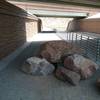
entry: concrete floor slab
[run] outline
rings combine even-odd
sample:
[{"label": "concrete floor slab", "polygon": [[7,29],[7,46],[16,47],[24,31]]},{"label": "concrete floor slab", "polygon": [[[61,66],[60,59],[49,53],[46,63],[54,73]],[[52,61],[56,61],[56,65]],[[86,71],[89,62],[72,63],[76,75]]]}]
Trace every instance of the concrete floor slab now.
[{"label": "concrete floor slab", "polygon": [[[81,81],[78,86],[72,86],[68,83],[64,83],[61,81],[55,78],[54,75],[45,76],[36,76],[28,75],[22,72],[21,73],[20,67],[21,69],[21,65],[26,58],[36,54],[39,48],[39,44],[40,46],[41,42],[33,42],[29,48],[22,53],[21,52],[21,56],[19,56],[19,59],[17,59],[4,70],[0,72],[0,100],[100,100],[100,91],[98,91],[95,85],[95,82],[98,77],[100,77],[100,70],[97,71],[94,76],[87,80]],[[23,55],[23,59],[22,57]]]}]

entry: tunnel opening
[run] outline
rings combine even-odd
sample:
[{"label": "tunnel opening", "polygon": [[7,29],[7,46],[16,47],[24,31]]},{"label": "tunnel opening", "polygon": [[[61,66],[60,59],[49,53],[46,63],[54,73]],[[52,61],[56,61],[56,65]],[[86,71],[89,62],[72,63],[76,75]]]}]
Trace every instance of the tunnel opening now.
[{"label": "tunnel opening", "polygon": [[52,32],[51,33],[53,32],[54,33],[58,31],[62,31],[63,32],[67,31],[67,28],[69,21],[73,20],[73,18],[68,18],[54,17],[39,17],[39,20],[40,18],[42,22],[41,27],[41,32],[44,33],[48,32],[46,33],[50,32],[48,33]]}]

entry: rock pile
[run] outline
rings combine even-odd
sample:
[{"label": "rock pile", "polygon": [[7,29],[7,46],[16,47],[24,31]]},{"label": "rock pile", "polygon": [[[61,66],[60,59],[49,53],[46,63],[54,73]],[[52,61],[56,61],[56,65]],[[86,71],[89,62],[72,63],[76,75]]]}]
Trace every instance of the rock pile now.
[{"label": "rock pile", "polygon": [[[61,66],[57,68],[55,72],[55,76],[59,79],[65,82],[67,81],[71,83],[73,85],[77,85],[81,79],[87,79],[93,75],[98,68],[98,65],[94,62],[91,60],[87,58],[82,56],[81,54],[85,52],[80,48],[75,46],[74,46],[71,44],[64,41],[49,41],[51,42],[47,42],[43,44],[42,43],[39,53],[39,57],[41,57],[42,58],[34,57],[28,58],[24,63],[22,67],[22,71],[24,71],[26,73],[34,75],[48,75],[54,72],[55,68],[53,64],[53,63],[57,63],[57,64],[61,63]],[[100,79],[99,82],[100,84]]]}]

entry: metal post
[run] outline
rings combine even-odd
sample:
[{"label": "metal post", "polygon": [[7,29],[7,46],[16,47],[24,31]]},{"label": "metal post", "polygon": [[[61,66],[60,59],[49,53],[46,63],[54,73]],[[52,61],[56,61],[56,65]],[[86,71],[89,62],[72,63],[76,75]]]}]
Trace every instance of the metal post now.
[{"label": "metal post", "polygon": [[81,33],[80,45],[81,47],[82,45],[82,35]]},{"label": "metal post", "polygon": [[67,42],[68,40],[68,31],[67,33]]},{"label": "metal post", "polygon": [[97,39],[97,48],[96,57],[96,61],[98,61],[98,57],[100,57],[100,39]]},{"label": "metal post", "polygon": [[77,32],[76,34],[75,42],[77,45]]},{"label": "metal post", "polygon": [[73,43],[73,34],[75,33],[72,33],[72,45]]},{"label": "metal post", "polygon": [[86,48],[86,55],[88,55],[88,54],[89,50],[88,52],[89,44],[89,36],[87,37]]}]

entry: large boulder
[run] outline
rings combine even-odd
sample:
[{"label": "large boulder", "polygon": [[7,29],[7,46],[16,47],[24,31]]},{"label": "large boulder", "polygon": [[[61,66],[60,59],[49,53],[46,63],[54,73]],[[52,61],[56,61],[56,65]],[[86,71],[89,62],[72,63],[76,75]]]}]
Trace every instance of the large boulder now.
[{"label": "large boulder", "polygon": [[96,63],[89,59],[82,56],[83,55],[75,54],[70,54],[62,57],[62,62],[65,68],[71,70],[80,74],[82,79],[86,79],[93,75],[96,70],[98,69],[98,65]]},{"label": "large boulder", "polygon": [[62,55],[68,54],[71,53],[80,53],[78,54],[83,53],[83,50],[81,48],[74,46],[71,44],[64,41],[48,41],[50,42],[45,42],[45,43],[41,45],[39,55],[44,58],[53,63],[59,62],[60,59]]},{"label": "large boulder", "polygon": [[78,84],[80,80],[80,75],[77,73],[67,69],[63,67],[58,67],[56,71],[56,74],[55,74],[57,78],[65,82],[67,81],[68,82],[72,84],[73,85],[78,85]]},{"label": "large boulder", "polygon": [[50,74],[54,71],[55,67],[46,60],[45,59],[41,59],[36,57],[30,57],[32,58],[28,58],[24,63],[22,66],[22,68],[21,68],[23,72],[28,73],[26,74],[39,75],[45,75],[43,76],[48,75]]}]

